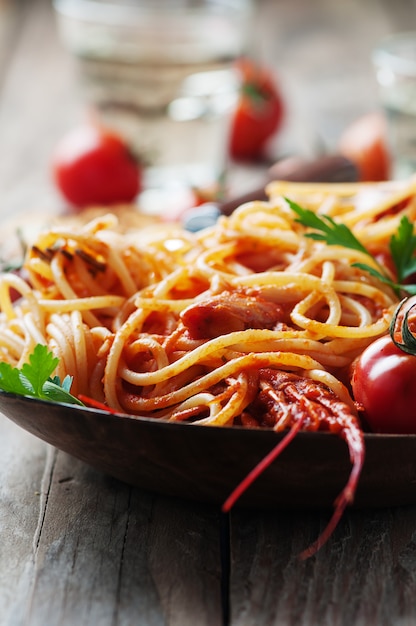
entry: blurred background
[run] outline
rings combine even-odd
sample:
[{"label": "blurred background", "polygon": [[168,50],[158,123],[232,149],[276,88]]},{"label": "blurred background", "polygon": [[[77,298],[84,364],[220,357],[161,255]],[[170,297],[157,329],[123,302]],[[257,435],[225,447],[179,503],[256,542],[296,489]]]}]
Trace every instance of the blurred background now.
[{"label": "blurred background", "polygon": [[[267,159],[269,163],[291,153],[311,156],[337,150],[341,135],[349,125],[362,116],[381,109],[375,73],[371,58],[372,52],[381,39],[391,33],[416,29],[416,0],[277,0],[253,0],[247,35],[246,52],[248,56],[271,71],[284,103],[285,117],[277,133],[269,141]],[[50,0],[0,0],[0,208],[2,216],[7,217],[18,211],[54,210],[63,203],[50,179],[50,160],[57,143],[68,130],[81,122],[91,108],[80,80],[79,64],[67,48],[58,29],[56,16]],[[233,170],[232,184],[240,191],[253,184],[248,172],[255,178],[261,176],[266,163],[230,163]]]}]

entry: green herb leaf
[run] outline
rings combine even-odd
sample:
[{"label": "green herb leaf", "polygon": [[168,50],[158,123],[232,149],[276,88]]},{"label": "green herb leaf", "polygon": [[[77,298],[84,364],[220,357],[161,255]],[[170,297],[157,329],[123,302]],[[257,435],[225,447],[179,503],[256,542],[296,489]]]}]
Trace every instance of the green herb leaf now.
[{"label": "green herb leaf", "polygon": [[60,361],[45,345],[38,344],[29,358],[29,362],[24,364],[21,369],[13,367],[9,363],[0,362],[0,389],[4,391],[21,395],[34,397],[57,402],[63,402],[73,404],[84,405],[76,397],[70,394],[70,389],[72,382],[71,376],[66,376],[62,384],[58,376],[50,377]]},{"label": "green herb leaf", "polygon": [[416,260],[414,256],[416,248],[416,237],[414,233],[413,225],[409,220],[407,216],[402,216],[397,232],[391,237],[390,244],[390,250],[396,269],[398,278],[398,282],[401,282],[415,271],[416,267]]},{"label": "green herb leaf", "polygon": [[284,198],[290,207],[298,216],[297,222],[305,226],[312,228],[319,232],[311,233],[307,233],[306,236],[315,240],[325,241],[329,245],[339,245],[351,249],[355,249],[372,257],[368,250],[366,249],[345,224],[335,222],[330,216],[325,215],[319,216],[311,210],[302,208],[296,203],[287,198]]},{"label": "green herb leaf", "polygon": [[42,390],[42,398],[56,402],[62,402],[72,404],[76,404],[83,405],[83,403],[73,396],[66,390],[64,388],[57,385],[50,380],[47,380],[44,384]]},{"label": "green herb leaf", "polygon": [[311,233],[306,233],[306,237],[325,242],[329,245],[338,245],[365,253],[374,261],[376,267],[361,263],[353,263],[352,266],[362,269],[391,287],[400,298],[404,294],[416,295],[416,284],[407,284],[403,282],[410,276],[416,273],[416,238],[413,225],[406,216],[402,216],[397,232],[390,238],[389,247],[397,277],[397,282],[392,281],[378,262],[345,224],[339,223],[329,216],[319,216],[311,210],[302,208],[296,203],[287,198],[284,198],[290,207],[297,215],[297,222],[316,231]]},{"label": "green herb leaf", "polygon": [[61,382],[59,377],[57,376],[54,377],[53,382],[68,392],[69,392],[72,385],[73,377],[67,375],[62,382]]},{"label": "green herb leaf", "polygon": [[15,393],[19,395],[27,395],[28,391],[30,391],[31,385],[29,384],[24,385],[21,379],[21,372],[17,368],[13,368],[10,364],[4,362],[0,362],[0,389],[9,392]]},{"label": "green herb leaf", "polygon": [[29,381],[32,386],[35,397],[42,397],[42,389],[44,384],[56,368],[60,360],[52,354],[45,345],[37,344],[29,358],[29,363],[24,363],[21,369],[21,374]]},{"label": "green herb leaf", "polygon": [[391,287],[394,289],[397,289],[398,285],[384,274],[379,271],[373,267],[366,264],[357,262],[352,264],[352,267],[356,267],[365,271]]}]

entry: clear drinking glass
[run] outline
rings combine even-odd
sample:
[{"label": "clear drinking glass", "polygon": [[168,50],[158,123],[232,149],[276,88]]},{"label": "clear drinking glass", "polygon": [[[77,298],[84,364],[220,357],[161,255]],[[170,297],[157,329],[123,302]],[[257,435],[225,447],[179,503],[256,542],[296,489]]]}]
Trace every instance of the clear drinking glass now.
[{"label": "clear drinking glass", "polygon": [[229,117],[236,100],[238,80],[234,67],[234,60],[246,51],[252,6],[250,0],[135,0],[125,1],[87,0],[54,0],[59,28],[63,41],[76,58],[88,102],[92,104],[101,119],[128,136],[138,154],[153,167],[153,175],[160,170],[162,177],[179,176],[191,186],[202,184],[219,176],[224,166],[226,140]]},{"label": "clear drinking glass", "polygon": [[375,49],[372,56],[379,88],[381,102],[387,118],[390,147],[393,158],[393,177],[399,179],[406,178],[416,173],[416,32],[394,34],[384,39]]}]

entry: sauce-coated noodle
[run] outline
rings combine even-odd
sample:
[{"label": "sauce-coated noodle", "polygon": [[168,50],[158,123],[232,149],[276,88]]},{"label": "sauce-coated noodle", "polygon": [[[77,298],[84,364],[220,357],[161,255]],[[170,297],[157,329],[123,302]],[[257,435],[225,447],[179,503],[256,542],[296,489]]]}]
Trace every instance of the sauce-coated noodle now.
[{"label": "sauce-coated noodle", "polygon": [[[273,183],[267,188],[272,200],[243,205],[228,218],[222,217],[214,227],[193,235],[175,226],[117,233],[115,215],[101,217],[77,229],[60,228],[42,233],[29,251],[25,264],[30,283],[11,273],[0,278],[0,358],[14,365],[22,365],[37,343],[46,343],[60,359],[57,375],[73,375],[73,394],[82,393],[106,403],[115,410],[160,418],[214,424],[241,423],[241,416],[252,403],[259,384],[258,373],[265,366],[321,381],[354,410],[346,384],[348,366],[370,342],[387,331],[397,298],[390,288],[366,272],[351,266],[355,262],[373,263],[370,257],[358,251],[310,240],[282,196],[288,196],[303,206],[344,221],[373,253],[383,253],[403,214],[416,219],[415,184],[337,185]],[[19,293],[19,299],[12,301],[11,290]]]}]

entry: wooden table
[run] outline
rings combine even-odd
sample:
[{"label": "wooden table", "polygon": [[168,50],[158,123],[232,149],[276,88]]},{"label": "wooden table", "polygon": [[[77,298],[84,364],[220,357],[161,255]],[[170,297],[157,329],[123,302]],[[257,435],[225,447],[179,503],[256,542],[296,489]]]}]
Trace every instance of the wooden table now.
[{"label": "wooden table", "polygon": [[[213,626],[222,624],[219,513],[215,507],[174,500],[122,484],[32,437],[5,418],[0,416],[0,622],[2,626],[123,626],[141,624],[148,626]],[[314,557],[301,563],[296,556],[320,531],[328,518],[327,511],[232,512],[231,525],[230,622],[234,626],[412,625],[416,623],[416,506],[383,510],[349,510],[329,543]],[[302,136],[298,146],[333,150],[341,130],[354,118],[377,107],[377,96],[369,55],[376,41],[387,32],[415,27],[416,2],[401,0],[344,1],[258,0],[253,25],[258,55],[276,67],[288,100],[293,126]],[[52,149],[63,132],[83,118],[83,105],[74,68],[58,41],[50,5],[46,0],[0,0],[0,208],[3,224],[13,216],[59,211],[61,203],[49,179],[49,160]]]}]

